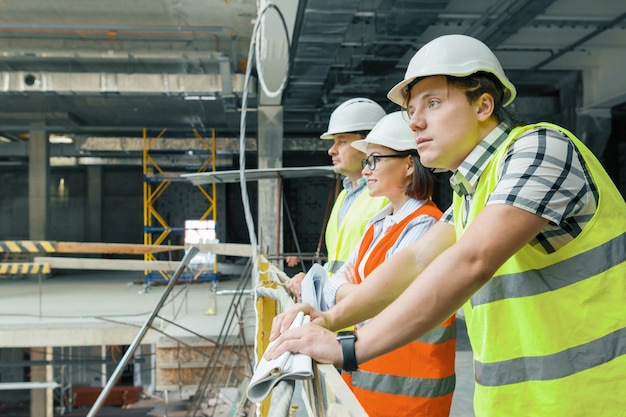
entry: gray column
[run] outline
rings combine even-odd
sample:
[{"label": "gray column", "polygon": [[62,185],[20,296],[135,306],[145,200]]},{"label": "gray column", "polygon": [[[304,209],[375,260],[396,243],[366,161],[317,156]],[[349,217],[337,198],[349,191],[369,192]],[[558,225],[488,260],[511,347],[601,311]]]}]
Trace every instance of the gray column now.
[{"label": "gray column", "polygon": [[48,138],[48,133],[42,128],[37,128],[29,131],[29,238],[32,240],[47,240],[48,234],[49,184],[50,169],[49,158],[50,148]]},{"label": "gray column", "polygon": [[88,166],[87,171],[87,198],[85,236],[87,241],[98,242],[102,241],[102,172],[103,170],[101,166]]},{"label": "gray column", "polygon": [[[280,183],[278,179],[260,180],[258,184],[258,235],[257,239],[262,253],[266,252],[270,256],[279,254],[283,252],[282,226],[282,213],[280,195]],[[257,143],[259,168],[275,168],[282,167],[283,137],[283,106],[258,106],[258,138]]]},{"label": "gray column", "polygon": [[[284,19],[288,35],[285,34],[285,28],[278,14],[274,10],[264,14],[261,29],[263,36],[258,39],[261,53],[257,57],[261,63],[258,69],[259,84],[258,125],[258,138],[257,143],[259,168],[273,168],[282,167],[283,137],[283,122],[282,93],[280,89],[283,79],[287,76],[289,63],[289,45],[287,40],[293,38],[293,33],[299,1],[287,0],[276,0],[272,3],[279,8]],[[258,186],[258,242],[261,252],[271,256],[281,254],[283,250],[282,227],[282,215],[279,180],[260,180]],[[261,1],[261,7],[265,6],[268,1]],[[267,87],[268,92],[263,88],[263,84]]]},{"label": "gray column", "polygon": [[[53,417],[53,388],[40,388],[31,390],[31,402],[30,406],[31,412],[31,416]],[[43,365],[41,366],[31,366],[31,382],[53,382],[53,367],[50,365]],[[39,347],[37,348],[31,348],[31,361],[52,361],[53,357],[53,347]]]}]

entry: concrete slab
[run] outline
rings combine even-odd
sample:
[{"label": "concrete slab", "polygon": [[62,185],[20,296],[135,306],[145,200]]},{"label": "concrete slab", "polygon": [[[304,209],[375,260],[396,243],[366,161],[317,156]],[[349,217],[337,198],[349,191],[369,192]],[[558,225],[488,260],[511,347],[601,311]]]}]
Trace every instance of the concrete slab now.
[{"label": "concrete slab", "polygon": [[[152,285],[149,291],[144,291],[143,272],[73,271],[55,275],[50,278],[41,280],[34,276],[18,280],[7,279],[0,281],[0,347],[82,346],[131,344],[141,327],[151,315],[165,291],[165,285]],[[175,286],[159,314],[163,318],[172,321],[205,337],[214,337],[218,336],[233,296],[232,294],[219,295],[211,294],[211,283],[203,282]],[[157,329],[179,336],[190,333],[157,317],[152,323]],[[235,279],[218,283],[217,290],[234,290],[238,284]],[[151,329],[144,338],[145,343],[154,343],[163,335]],[[215,302],[215,315],[206,315],[211,299]]]}]

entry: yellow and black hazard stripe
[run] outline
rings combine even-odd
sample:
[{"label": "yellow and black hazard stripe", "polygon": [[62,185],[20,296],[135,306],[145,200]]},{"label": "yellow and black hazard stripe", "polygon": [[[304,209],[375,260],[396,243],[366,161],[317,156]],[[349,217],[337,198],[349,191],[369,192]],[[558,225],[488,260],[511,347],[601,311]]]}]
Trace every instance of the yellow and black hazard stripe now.
[{"label": "yellow and black hazard stripe", "polygon": [[56,242],[50,241],[0,241],[0,253],[47,253],[56,252]]},{"label": "yellow and black hazard stripe", "polygon": [[50,274],[50,265],[46,263],[0,263],[0,275],[16,275],[20,274],[22,275],[31,274]]}]

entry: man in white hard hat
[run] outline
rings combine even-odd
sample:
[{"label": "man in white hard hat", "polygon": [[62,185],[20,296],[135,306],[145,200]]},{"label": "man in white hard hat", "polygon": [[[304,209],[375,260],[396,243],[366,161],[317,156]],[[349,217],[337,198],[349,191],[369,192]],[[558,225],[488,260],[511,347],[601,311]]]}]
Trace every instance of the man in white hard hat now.
[{"label": "man in white hard hat", "polygon": [[[410,61],[404,79],[391,89],[387,97],[407,109],[422,163],[429,168],[445,168],[452,172],[453,202],[440,221],[414,244],[390,257],[332,309],[322,313],[304,305],[276,317],[270,339],[279,339],[267,353],[269,359],[286,350],[307,354],[319,361],[351,368],[418,338],[463,306],[474,357],[475,380],[474,412],[477,417],[511,417],[544,416],[557,417],[624,416],[626,408],[626,202],[593,153],[570,132],[552,123],[520,124],[506,107],[517,94],[492,51],[479,40],[463,35],[445,35],[425,44]],[[358,338],[340,344],[331,331],[376,316],[358,330]],[[310,314],[314,324],[280,333],[297,309]]]},{"label": "man in white hard hat", "polygon": [[[339,105],[331,114],[327,130],[319,138],[334,141],[327,153],[331,156],[334,172],[343,176],[343,189],[336,199],[326,227],[325,240],[328,257],[327,270],[330,277],[347,261],[351,250],[358,242],[369,219],[383,208],[389,201],[383,197],[369,197],[366,182],[361,173],[361,164],[366,155],[351,146],[352,142],[363,139],[386,114],[383,108],[375,102],[366,98],[353,98]],[[287,289],[301,299],[301,282],[304,277],[304,273],[299,273],[287,282]]]}]

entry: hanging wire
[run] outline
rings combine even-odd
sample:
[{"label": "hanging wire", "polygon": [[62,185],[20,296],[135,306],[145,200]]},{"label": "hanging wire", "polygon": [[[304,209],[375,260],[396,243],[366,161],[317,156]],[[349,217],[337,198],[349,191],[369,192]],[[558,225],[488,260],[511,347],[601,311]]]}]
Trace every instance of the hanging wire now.
[{"label": "hanging wire", "polygon": [[[258,80],[266,96],[270,98],[275,98],[281,95],[287,83],[289,69],[289,60],[287,60],[287,67],[281,84],[276,91],[270,91],[265,82],[261,62],[262,55],[261,54],[261,43],[257,39],[253,43],[255,46],[255,60],[258,78]],[[290,43],[289,34],[287,26],[283,16],[278,7],[272,3],[268,3],[266,7],[261,12],[256,22],[263,22],[265,18],[265,12],[270,8],[274,8],[277,12],[284,28],[288,50]]]},{"label": "hanging wire", "polygon": [[[246,180],[245,173],[246,162],[245,153],[245,139],[247,108],[248,94],[248,90],[255,47],[260,41],[258,33],[260,25],[266,12],[270,9],[276,10],[282,22],[284,28],[289,49],[290,41],[287,27],[280,9],[272,3],[268,2],[258,14],[252,33],[248,56],[248,63],[245,74],[242,101],[242,108],[240,122],[240,186],[245,218],[251,244],[252,248],[252,266],[253,288],[257,287],[259,283],[259,266],[257,242],[253,217],[251,212]],[[269,91],[265,82],[259,59],[257,52],[257,59],[256,63],[258,79],[264,93],[269,97],[276,97],[282,93],[286,84],[289,71],[288,66],[282,83],[276,91]],[[258,321],[257,319],[255,333],[258,334]],[[258,360],[255,347],[255,364]],[[255,293],[255,306],[257,297]],[[261,411],[257,409],[257,414]]]},{"label": "hanging wire", "polygon": [[[251,72],[251,66],[255,49],[255,44],[261,43],[258,37],[259,28],[265,14],[270,9],[274,9],[278,14],[282,22],[286,35],[289,50],[290,43],[288,31],[284,18],[279,8],[272,3],[267,3],[259,13],[254,26],[249,49],[247,65],[244,82],[244,87],[242,99],[242,108],[240,122],[240,186],[245,218],[248,230],[252,252],[253,269],[252,273],[255,280],[258,279],[258,255],[257,240],[254,223],[251,211],[245,175],[246,158],[245,157],[245,139],[247,108],[248,94],[248,89]],[[258,79],[266,95],[272,97],[282,93],[286,84],[288,71],[285,72],[285,76],[279,88],[274,93],[268,90],[258,61],[257,66]]]}]

